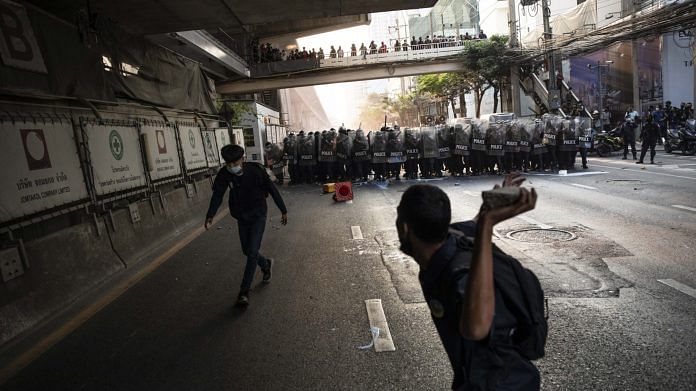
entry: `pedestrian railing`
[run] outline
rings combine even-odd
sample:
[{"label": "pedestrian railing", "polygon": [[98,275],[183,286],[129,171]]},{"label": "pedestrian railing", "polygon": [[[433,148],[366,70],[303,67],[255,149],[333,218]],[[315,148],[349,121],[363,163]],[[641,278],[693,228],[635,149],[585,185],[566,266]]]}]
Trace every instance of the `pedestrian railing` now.
[{"label": "pedestrian railing", "polygon": [[349,56],[339,57],[330,57],[319,60],[319,68],[346,67],[371,64],[416,61],[420,61],[434,58],[449,57],[455,56],[463,52],[464,48],[464,41],[453,41],[451,42],[408,46],[408,50],[389,48],[382,52],[367,51],[366,53],[358,51],[354,56],[348,51]]}]

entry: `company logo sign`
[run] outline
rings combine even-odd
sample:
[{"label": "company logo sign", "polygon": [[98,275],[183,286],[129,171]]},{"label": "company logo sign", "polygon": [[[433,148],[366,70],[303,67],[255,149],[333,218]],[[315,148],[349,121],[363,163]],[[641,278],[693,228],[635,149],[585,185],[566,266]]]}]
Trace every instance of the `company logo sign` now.
[{"label": "company logo sign", "polygon": [[123,141],[120,135],[117,130],[111,130],[109,137],[109,146],[112,154],[115,160],[119,161],[123,158],[124,152],[124,148]]},{"label": "company logo sign", "polygon": [[48,151],[48,149],[43,129],[20,129],[21,137],[28,166],[30,171],[50,168],[52,167]]}]

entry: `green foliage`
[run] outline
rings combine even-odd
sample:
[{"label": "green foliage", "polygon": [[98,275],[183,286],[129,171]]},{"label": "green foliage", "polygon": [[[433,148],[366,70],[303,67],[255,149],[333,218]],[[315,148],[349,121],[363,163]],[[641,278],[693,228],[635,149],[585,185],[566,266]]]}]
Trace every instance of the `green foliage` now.
[{"label": "green foliage", "polygon": [[230,102],[219,100],[216,103],[216,107],[218,114],[224,118],[231,126],[240,125],[241,120],[245,113],[252,113],[250,106],[242,102]]}]

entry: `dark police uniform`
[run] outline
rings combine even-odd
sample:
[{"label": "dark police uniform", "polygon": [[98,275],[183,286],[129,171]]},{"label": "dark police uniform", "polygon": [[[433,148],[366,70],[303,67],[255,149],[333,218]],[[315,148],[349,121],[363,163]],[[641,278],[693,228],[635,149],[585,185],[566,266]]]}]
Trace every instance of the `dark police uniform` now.
[{"label": "dark police uniform", "polygon": [[[448,356],[454,373],[452,389],[459,390],[540,390],[540,378],[538,370],[531,362],[520,354],[516,346],[512,343],[510,335],[514,332],[517,321],[507,308],[497,288],[495,296],[495,312],[492,326],[488,337],[481,341],[471,341],[462,337],[459,330],[459,321],[462,301],[465,292],[468,276],[468,265],[453,261],[459,252],[472,252],[470,244],[460,239],[457,235],[450,233],[442,247],[434,254],[427,268],[419,272],[419,278],[425,299],[430,308],[432,317]],[[452,228],[471,236],[475,233],[475,222],[453,223]]]}]

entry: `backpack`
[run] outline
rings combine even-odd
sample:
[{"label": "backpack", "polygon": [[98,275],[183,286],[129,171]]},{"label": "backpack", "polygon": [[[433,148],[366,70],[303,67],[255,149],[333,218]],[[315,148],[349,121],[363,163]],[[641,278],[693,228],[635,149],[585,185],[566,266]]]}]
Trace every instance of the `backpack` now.
[{"label": "backpack", "polygon": [[[537,277],[532,271],[526,268],[516,259],[502,252],[497,246],[493,245],[494,282],[506,306],[517,320],[517,327],[511,338],[523,356],[530,360],[535,360],[541,358],[545,355],[545,348],[548,332],[548,302],[545,298],[543,290]],[[448,269],[451,275],[447,280],[451,280],[456,272],[462,269],[462,262],[466,262],[465,268],[467,272],[471,261],[471,250],[473,246],[473,239],[465,236],[461,231],[449,230],[453,234],[458,236],[462,248],[468,249],[469,253],[460,251],[453,259]]]}]

